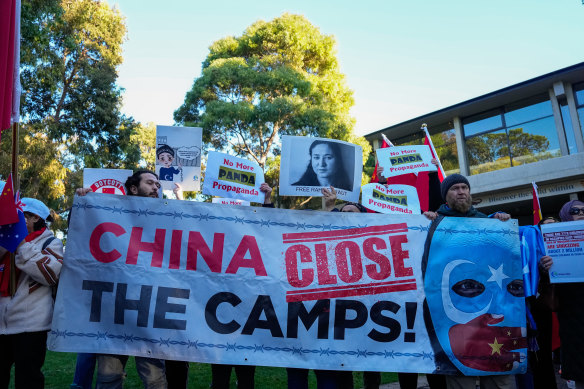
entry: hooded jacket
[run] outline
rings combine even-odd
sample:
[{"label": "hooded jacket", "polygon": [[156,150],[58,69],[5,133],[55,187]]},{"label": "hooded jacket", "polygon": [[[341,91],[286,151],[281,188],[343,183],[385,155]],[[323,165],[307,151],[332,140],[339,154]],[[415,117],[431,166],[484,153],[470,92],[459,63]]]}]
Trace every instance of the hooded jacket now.
[{"label": "hooded jacket", "polygon": [[29,332],[34,332],[50,330],[52,318],[54,301],[51,288],[57,284],[62,264],[63,252],[63,246],[61,240],[53,238],[46,248],[42,249],[43,245],[47,239],[52,238],[53,234],[49,229],[45,229],[40,235],[29,241],[24,241],[16,251],[15,262],[16,266],[20,271],[15,296],[0,297],[0,335],[5,335]]}]

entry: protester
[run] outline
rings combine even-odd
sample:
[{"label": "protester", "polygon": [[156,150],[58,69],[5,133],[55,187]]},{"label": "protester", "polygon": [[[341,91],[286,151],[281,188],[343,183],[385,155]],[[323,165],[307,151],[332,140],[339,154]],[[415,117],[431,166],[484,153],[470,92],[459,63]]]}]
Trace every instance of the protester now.
[{"label": "protester", "polygon": [[[552,360],[551,339],[551,328],[552,312],[547,303],[547,297],[550,286],[548,271],[553,262],[551,257],[545,255],[545,246],[539,226],[528,225],[519,227],[519,237],[521,241],[521,254],[524,271],[523,277],[526,302],[527,335],[528,341],[528,367],[526,373],[516,375],[517,389],[533,389],[538,388],[547,389],[556,387],[555,374]],[[551,219],[544,219],[540,224],[548,224]]]},{"label": "protester", "polygon": [[[436,210],[442,205],[442,201],[439,177],[437,172],[421,172],[417,174],[412,173],[404,174],[387,178],[383,175],[384,171],[383,167],[378,166],[378,174],[380,178],[380,183],[388,185],[408,185],[416,187],[422,212]],[[401,389],[416,389],[418,386],[418,373],[403,373],[398,373],[398,381]],[[427,374],[426,376],[430,389],[441,389],[446,388],[446,384],[444,376],[439,374]],[[364,374],[364,381],[365,389],[378,389],[381,381],[381,376],[375,377],[372,373]],[[434,158],[430,161],[433,165],[438,166],[438,160]]]},{"label": "protester", "polygon": [[[255,386],[255,370],[256,366],[240,365],[212,364],[212,378],[211,389],[229,389],[229,385],[232,369],[234,369],[237,377],[237,389],[253,389]],[[262,183],[259,188],[262,193],[264,193],[264,200],[263,207],[272,208],[274,207],[271,200],[272,188],[266,183]]]},{"label": "protester", "polygon": [[[470,191],[470,185],[468,181],[464,176],[458,174],[454,174],[447,177],[442,183],[440,188],[442,197],[446,203],[441,206],[437,212],[425,212],[424,214],[427,218],[436,222],[441,221],[440,217],[456,217],[479,218],[486,218],[486,215],[476,210],[472,205],[472,197]],[[493,388],[504,389],[509,389],[514,388],[515,383],[512,375],[471,376],[453,375],[445,376],[448,389],[474,389],[477,381],[480,382],[481,389],[489,389]],[[492,216],[500,221],[506,221],[510,219],[510,215],[505,213],[497,213]],[[427,261],[432,261],[429,257]],[[426,251],[425,256],[428,255]]]},{"label": "protester", "polygon": [[[584,282],[578,282],[576,283],[566,283],[556,284],[556,291],[558,294],[558,315],[561,344],[561,374],[562,378],[575,381],[576,389],[584,389]],[[562,207],[559,215],[562,222],[575,221],[580,221],[584,220],[584,202],[579,200],[571,200]]]},{"label": "protester", "polygon": [[[47,222],[52,221],[48,207],[41,201],[30,198],[23,198],[22,201],[28,235],[20,244],[15,253],[17,287],[14,296],[7,294],[0,294],[0,312],[2,312],[0,323],[0,388],[9,388],[11,366],[15,364],[15,388],[35,389],[44,387],[44,376],[41,370],[45,360],[47,333],[50,329],[53,311],[53,288],[57,285],[62,265],[63,245],[47,227]],[[4,249],[0,247],[0,257],[4,256]]]},{"label": "protester", "polygon": [[[129,357],[124,355],[99,354],[97,357],[97,378],[96,389],[121,389],[126,375],[124,371],[125,366]],[[135,362],[137,371],[146,389],[168,389],[167,382],[165,375],[165,361],[160,359],[135,356]],[[126,180],[125,185],[127,195],[134,196],[157,198],[159,197],[158,192],[160,188],[158,177],[154,172],[147,170],[138,170]],[[76,194],[82,196],[92,191],[88,188],[80,188],[76,190]]]}]

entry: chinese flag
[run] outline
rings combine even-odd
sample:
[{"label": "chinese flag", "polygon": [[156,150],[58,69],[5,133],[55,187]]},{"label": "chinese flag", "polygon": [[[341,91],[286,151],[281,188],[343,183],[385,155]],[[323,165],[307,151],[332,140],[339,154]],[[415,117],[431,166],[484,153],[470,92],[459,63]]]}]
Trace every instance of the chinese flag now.
[{"label": "chinese flag", "polygon": [[10,174],[2,192],[0,195],[0,225],[3,225],[17,223],[19,220],[17,209],[15,201],[15,195],[12,182],[12,175]]},{"label": "chinese flag", "polygon": [[542,216],[539,199],[538,194],[538,188],[535,182],[532,182],[532,186],[533,206],[533,225],[538,225],[538,223],[542,220]]},{"label": "chinese flag", "polygon": [[[375,168],[371,178],[370,183],[378,183],[379,181],[379,177],[377,172],[378,170],[378,162],[376,162]],[[382,144],[380,148],[385,148],[389,147],[389,145],[386,141],[384,137],[383,140]]]}]

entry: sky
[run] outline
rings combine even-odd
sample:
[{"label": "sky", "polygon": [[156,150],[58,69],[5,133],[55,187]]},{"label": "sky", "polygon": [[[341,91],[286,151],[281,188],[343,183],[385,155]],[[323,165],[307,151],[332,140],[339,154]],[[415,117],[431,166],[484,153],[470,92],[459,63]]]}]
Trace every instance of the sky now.
[{"label": "sky", "polygon": [[140,122],[173,125],[173,112],[183,103],[185,95],[201,72],[201,65],[208,53],[208,48],[214,41],[229,36],[240,36],[247,27],[258,20],[268,21],[286,12],[303,15],[323,33],[335,36],[341,71],[345,74],[348,87],[353,90],[355,103],[350,113],[356,120],[355,133],[363,135],[556,70],[584,61],[584,5],[582,0],[444,0],[440,1],[402,0],[287,0],[216,0],[212,1],[188,0],[109,0],[109,4],[117,7],[126,18],[128,39],[124,46],[124,63],[120,66],[118,83],[124,89],[123,112]]}]

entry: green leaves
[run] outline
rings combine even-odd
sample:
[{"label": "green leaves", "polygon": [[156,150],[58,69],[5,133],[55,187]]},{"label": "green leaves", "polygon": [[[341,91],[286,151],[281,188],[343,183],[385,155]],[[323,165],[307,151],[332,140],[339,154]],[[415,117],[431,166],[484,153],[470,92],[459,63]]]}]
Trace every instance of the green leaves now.
[{"label": "green leaves", "polygon": [[[19,164],[21,176],[21,185],[24,195],[39,198],[55,209],[62,210],[71,204],[74,188],[81,185],[82,167],[119,168],[123,167],[134,168],[146,164],[141,154],[154,140],[154,129],[148,131],[120,113],[121,91],[117,84],[117,67],[122,61],[122,47],[126,34],[125,20],[119,11],[100,0],[23,0],[21,24],[22,41],[21,48],[21,80],[23,88],[21,107],[22,115]],[[10,134],[4,133],[0,147],[7,153],[2,156],[10,156]],[[9,159],[3,157],[0,172],[5,178],[10,170]]]},{"label": "green leaves", "polygon": [[[300,15],[284,14],[270,22],[258,21],[247,28],[241,36],[223,38],[213,43],[209,49],[209,54],[203,63],[202,73],[186,96],[184,104],[175,111],[174,118],[179,124],[203,126],[204,131],[203,140],[217,150],[228,151],[253,159],[263,166],[277,148],[276,143],[280,135],[308,135],[350,140],[355,138],[352,134],[354,122],[349,115],[349,110],[353,103],[352,92],[345,84],[344,75],[339,71],[334,37],[320,34],[320,30]],[[369,144],[363,140],[365,156],[370,152]]]}]

